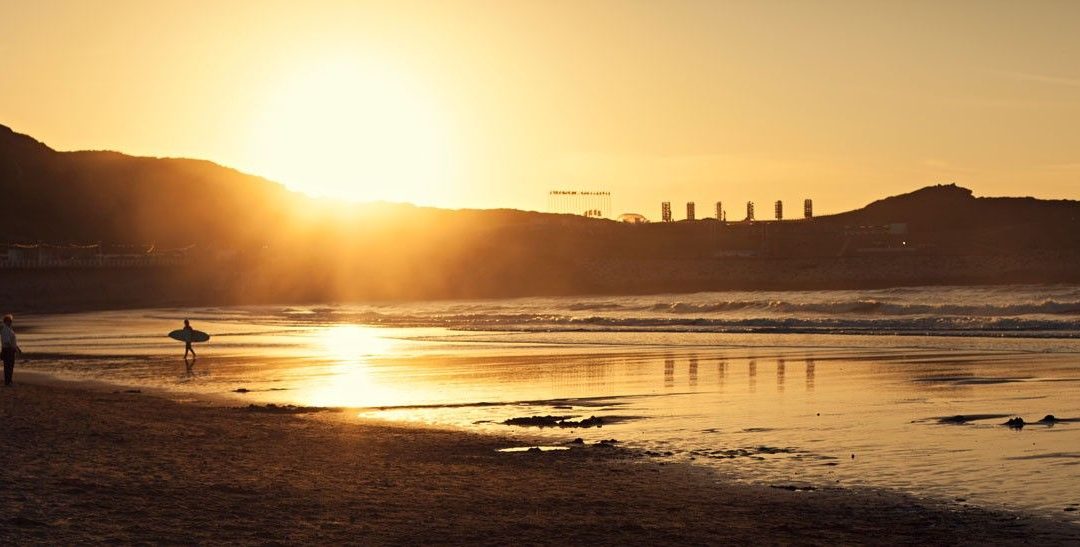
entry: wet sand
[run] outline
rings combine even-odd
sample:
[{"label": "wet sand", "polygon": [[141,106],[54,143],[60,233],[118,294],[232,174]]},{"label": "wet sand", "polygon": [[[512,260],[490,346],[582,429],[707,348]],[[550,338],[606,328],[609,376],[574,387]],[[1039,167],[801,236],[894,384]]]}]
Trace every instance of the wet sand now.
[{"label": "wet sand", "polygon": [[658,463],[619,448],[591,447],[540,453],[498,453],[496,449],[527,444],[527,440],[359,420],[341,413],[255,412],[242,408],[176,402],[147,393],[58,382],[27,374],[13,388],[0,390],[0,434],[4,448],[0,477],[0,540],[4,544],[117,542],[283,544],[413,544],[417,543],[496,544],[724,544],[769,543],[830,544],[1062,544],[1080,542],[1080,528],[1033,517],[919,500],[894,493],[843,489],[796,491],[723,482],[703,468]]}]

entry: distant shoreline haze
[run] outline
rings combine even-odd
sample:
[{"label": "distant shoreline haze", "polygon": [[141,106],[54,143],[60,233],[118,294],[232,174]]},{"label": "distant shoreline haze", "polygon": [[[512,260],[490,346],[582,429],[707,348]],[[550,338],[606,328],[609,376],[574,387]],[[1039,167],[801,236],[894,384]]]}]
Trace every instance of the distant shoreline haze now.
[{"label": "distant shoreline haze", "polygon": [[[7,203],[3,244],[142,244],[174,252],[169,261],[130,263],[55,261],[46,269],[10,259],[21,255],[8,252],[0,268],[4,297],[19,308],[48,310],[191,304],[498,297],[565,294],[676,292],[763,288],[851,288],[925,284],[1080,283],[1080,201],[974,197],[969,189],[953,185],[930,186],[844,213],[791,221],[719,222],[714,219],[633,225],[609,220],[511,210],[444,210],[397,204],[342,205],[288,191],[280,184],[201,160],[133,157],[115,152],[60,152],[0,125],[0,186]],[[758,204],[758,219],[770,217],[771,204]]]}]

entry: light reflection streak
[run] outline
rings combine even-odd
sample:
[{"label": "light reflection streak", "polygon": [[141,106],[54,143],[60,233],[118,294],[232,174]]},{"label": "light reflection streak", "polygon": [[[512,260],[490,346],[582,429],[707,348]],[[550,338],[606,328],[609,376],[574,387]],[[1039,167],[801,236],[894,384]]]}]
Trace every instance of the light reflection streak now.
[{"label": "light reflection streak", "polygon": [[300,398],[306,405],[326,407],[346,407],[400,404],[404,397],[401,388],[380,382],[370,360],[392,354],[396,345],[396,340],[382,336],[379,328],[356,325],[336,325],[323,328],[312,337],[312,348],[315,354],[328,362],[323,374],[310,374],[303,386],[298,389]]}]

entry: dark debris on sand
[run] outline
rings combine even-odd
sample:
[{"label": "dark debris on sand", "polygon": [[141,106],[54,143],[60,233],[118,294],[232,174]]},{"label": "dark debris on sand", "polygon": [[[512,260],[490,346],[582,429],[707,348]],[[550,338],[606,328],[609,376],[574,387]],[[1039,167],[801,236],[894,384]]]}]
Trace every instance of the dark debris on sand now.
[{"label": "dark debris on sand", "polygon": [[1007,418],[1005,422],[1000,423],[1000,425],[1015,429],[1021,429],[1027,425],[1031,425],[1036,424],[1050,426],[1060,423],[1076,422],[1080,422],[1080,419],[1072,418],[1058,418],[1052,414],[1045,415],[1042,419],[1036,422],[1029,422],[1018,416],[1012,416],[1008,414],[973,414],[969,415],[959,415],[940,417],[936,418],[936,423],[946,425],[966,425],[976,421]]},{"label": "dark debris on sand", "polygon": [[563,416],[547,415],[545,416],[537,416],[510,418],[501,423],[505,425],[528,427],[538,427],[581,428],[602,427],[605,423],[604,419],[600,417],[594,416],[580,420],[572,420],[573,416]]},{"label": "dark debris on sand", "polygon": [[250,412],[281,414],[302,414],[324,412],[339,412],[341,409],[323,407],[318,407],[298,406],[289,404],[285,405],[277,405],[273,403],[269,403],[264,405],[251,404],[246,407],[241,408]]},{"label": "dark debris on sand", "polygon": [[1016,429],[1022,429],[1026,424],[1022,417],[1015,417],[1009,419],[1003,424],[1011,428]]},{"label": "dark debris on sand", "polygon": [[1009,414],[973,414],[971,415],[959,415],[943,417],[938,418],[938,423],[943,424],[963,425],[975,421],[991,419],[1009,418]]}]

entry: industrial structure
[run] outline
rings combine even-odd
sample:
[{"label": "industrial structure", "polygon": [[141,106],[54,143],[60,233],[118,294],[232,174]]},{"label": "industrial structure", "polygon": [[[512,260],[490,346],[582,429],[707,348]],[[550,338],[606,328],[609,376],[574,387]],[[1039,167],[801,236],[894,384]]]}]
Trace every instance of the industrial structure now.
[{"label": "industrial structure", "polygon": [[[671,222],[675,219],[673,219],[670,201],[663,201],[661,204],[661,222]],[[780,222],[784,221],[784,208],[782,199],[774,201],[774,220]],[[727,223],[727,217],[722,201],[715,201],[715,218],[719,221]],[[746,201],[746,216],[743,222],[753,222],[756,220],[755,215],[755,206],[753,201]],[[812,199],[806,198],[803,202],[803,209],[804,219],[813,219],[813,203]],[[695,202],[689,200],[686,204],[686,220],[696,220],[696,209]]]},{"label": "industrial structure", "polygon": [[552,213],[581,215],[593,218],[607,218],[611,213],[611,193],[606,191],[553,190],[548,192],[548,211]]}]

